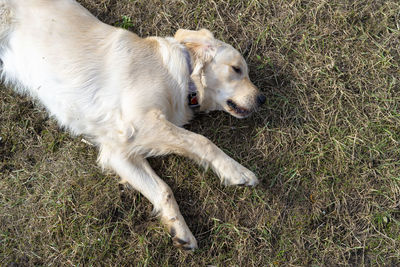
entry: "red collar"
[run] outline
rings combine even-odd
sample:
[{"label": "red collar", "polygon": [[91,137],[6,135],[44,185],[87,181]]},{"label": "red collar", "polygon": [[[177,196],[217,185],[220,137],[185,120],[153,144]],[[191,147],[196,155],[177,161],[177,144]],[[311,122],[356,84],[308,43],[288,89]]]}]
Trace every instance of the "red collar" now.
[{"label": "red collar", "polygon": [[[196,108],[200,106],[198,102],[197,96],[197,92],[189,92],[188,97],[188,104],[190,108]],[[193,83],[192,81],[189,82]]]}]

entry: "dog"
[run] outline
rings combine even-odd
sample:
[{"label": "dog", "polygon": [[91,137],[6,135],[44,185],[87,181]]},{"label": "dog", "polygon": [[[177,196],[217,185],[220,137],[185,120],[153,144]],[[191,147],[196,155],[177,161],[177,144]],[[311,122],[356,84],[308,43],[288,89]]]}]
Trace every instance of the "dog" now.
[{"label": "dog", "polygon": [[17,92],[29,95],[40,102],[61,127],[66,129],[74,135],[83,135],[99,149],[98,163],[104,168],[114,171],[121,179],[143,194],[154,205],[154,211],[158,214],[168,230],[175,246],[190,250],[197,248],[197,242],[181,214],[170,187],[154,172],[147,161],[147,157],[175,153],[189,157],[205,167],[211,167],[225,185],[238,185],[255,186],[258,182],[255,174],[232,159],[205,137],[182,128],[193,116],[195,109],[206,112],[217,110],[223,110],[238,118],[246,118],[267,100],[249,79],[247,65],[240,53],[231,46],[215,38],[211,32],[205,29],[196,31],[179,29],[173,37],[152,37],[142,38],[131,32],[102,23],[78,3],[73,0],[0,0],[0,45],[1,77],[5,84],[14,88]]}]

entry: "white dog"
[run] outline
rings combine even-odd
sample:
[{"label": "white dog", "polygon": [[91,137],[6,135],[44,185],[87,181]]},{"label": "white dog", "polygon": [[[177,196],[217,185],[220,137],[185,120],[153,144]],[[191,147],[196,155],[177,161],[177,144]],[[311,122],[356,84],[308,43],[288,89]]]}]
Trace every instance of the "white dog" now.
[{"label": "white dog", "polygon": [[13,86],[19,92],[28,94],[41,102],[60,125],[76,135],[84,135],[99,148],[99,163],[105,168],[115,171],[120,177],[150,200],[171,234],[174,245],[187,249],[197,248],[197,242],[188,228],[180,212],[171,190],[154,172],[145,157],[175,153],[187,156],[205,166],[211,166],[225,185],[245,185],[252,186],[258,183],[256,176],[249,170],[232,159],[206,138],[179,127],[187,123],[193,115],[191,105],[199,104],[202,111],[223,110],[239,118],[244,118],[266,101],[249,79],[246,62],[236,49],[217,39],[206,29],[198,31],[178,30],[174,37],[164,38],[157,37],[141,38],[131,32],[104,24],[73,0],[0,0],[0,58],[2,62],[1,74],[5,83]]}]

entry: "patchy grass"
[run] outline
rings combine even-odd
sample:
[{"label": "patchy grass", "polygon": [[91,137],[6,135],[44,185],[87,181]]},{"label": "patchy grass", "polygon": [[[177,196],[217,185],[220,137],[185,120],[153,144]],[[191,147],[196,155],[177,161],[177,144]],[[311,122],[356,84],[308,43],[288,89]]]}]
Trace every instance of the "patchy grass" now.
[{"label": "patchy grass", "polygon": [[138,193],[119,185],[113,175],[103,174],[95,163],[97,151],[59,129],[54,121],[28,99],[14,94],[8,89],[0,89],[0,265],[97,265],[120,266],[128,265],[233,266],[338,266],[383,265],[392,266],[400,264],[400,71],[400,5],[397,1],[345,0],[185,1],[80,0],[83,5],[105,22],[127,28],[141,35],[171,35],[179,28],[208,28],[219,38],[230,43],[245,54],[251,70],[251,78],[267,96],[267,103],[261,111],[250,119],[238,120],[220,112],[199,116],[186,128],[205,135],[232,156],[259,175],[262,183],[256,188],[224,188],[212,172],[205,172],[190,161],[177,156],[151,159],[151,164],[172,188],[182,212],[199,243],[200,249],[191,254],[173,248],[169,237],[156,218],[150,217],[151,205]]}]

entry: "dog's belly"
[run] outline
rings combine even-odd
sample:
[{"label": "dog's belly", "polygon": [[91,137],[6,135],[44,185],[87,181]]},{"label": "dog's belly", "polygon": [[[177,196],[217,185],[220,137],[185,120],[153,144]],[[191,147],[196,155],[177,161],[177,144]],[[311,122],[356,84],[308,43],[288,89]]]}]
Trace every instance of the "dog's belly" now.
[{"label": "dog's belly", "polygon": [[34,98],[39,100],[47,109],[61,121],[66,121],[61,114],[66,112],[59,112],[62,110],[67,110],[66,105],[68,105],[65,101],[61,101],[62,97],[65,93],[62,89],[61,83],[49,65],[45,64],[45,58],[36,51],[31,50],[28,46],[21,50],[17,45],[13,46],[14,40],[17,44],[18,40],[11,39],[10,48],[5,51],[2,56],[3,66],[2,74],[6,82],[12,85],[18,92],[28,94]]}]

